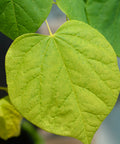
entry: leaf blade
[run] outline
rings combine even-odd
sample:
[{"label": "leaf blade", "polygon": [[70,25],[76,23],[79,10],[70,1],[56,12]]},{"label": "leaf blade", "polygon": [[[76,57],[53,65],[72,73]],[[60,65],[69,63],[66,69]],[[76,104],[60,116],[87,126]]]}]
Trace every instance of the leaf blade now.
[{"label": "leaf blade", "polygon": [[18,113],[10,102],[8,96],[6,97],[1,99],[0,102],[0,137],[5,140],[14,136],[18,136],[20,133],[20,125],[22,118],[20,114]]},{"label": "leaf blade", "polygon": [[[6,58],[6,68],[8,88],[9,94],[12,102],[21,113],[29,120],[38,126],[50,132],[55,133],[61,135],[74,137],[80,140],[85,144],[89,144],[95,132],[98,128],[102,122],[112,109],[117,99],[119,92],[119,79],[120,75],[118,69],[116,56],[111,46],[102,35],[88,25],[84,23],[77,21],[69,21],[60,27],[53,37],[49,36],[44,36],[36,34],[32,34],[24,35],[15,40],[8,52]],[[11,79],[14,75],[15,81]],[[16,88],[13,88],[15,84]],[[14,59],[12,58],[14,55]]]},{"label": "leaf blade", "polygon": [[37,30],[47,17],[51,9],[52,5],[52,0],[45,0],[44,2],[41,0],[29,1],[31,0],[24,0],[24,2],[12,0],[5,0],[0,2],[0,17],[1,21],[0,26],[0,31],[12,39],[14,39],[19,36],[25,33],[27,33],[36,32]]}]

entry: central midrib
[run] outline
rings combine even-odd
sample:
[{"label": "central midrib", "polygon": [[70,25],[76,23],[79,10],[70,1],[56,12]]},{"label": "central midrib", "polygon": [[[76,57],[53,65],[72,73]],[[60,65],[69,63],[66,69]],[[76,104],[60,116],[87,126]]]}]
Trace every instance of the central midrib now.
[{"label": "central midrib", "polygon": [[53,38],[55,45],[55,46],[59,53],[63,62],[65,68],[71,83],[71,86],[74,92],[77,105],[78,105],[79,111],[83,125],[84,129],[85,136],[86,134],[87,143],[89,143],[87,134],[86,130],[87,131],[85,127],[85,126],[84,122],[81,112],[82,114],[81,109],[78,103],[76,90],[74,88],[73,83],[70,77],[70,75],[67,69],[67,67],[64,61],[64,59],[58,47],[57,48],[57,44],[55,40],[56,36],[55,39],[53,36]]},{"label": "central midrib", "polygon": [[15,11],[14,1],[12,0],[11,1],[11,2],[13,6],[13,11],[15,19],[17,31],[18,37],[19,35],[19,31],[18,27],[17,20],[16,16]]}]

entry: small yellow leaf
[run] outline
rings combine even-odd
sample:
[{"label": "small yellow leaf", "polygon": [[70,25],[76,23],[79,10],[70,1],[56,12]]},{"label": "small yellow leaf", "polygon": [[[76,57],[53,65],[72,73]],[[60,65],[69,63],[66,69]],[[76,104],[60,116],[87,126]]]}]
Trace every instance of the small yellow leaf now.
[{"label": "small yellow leaf", "polygon": [[1,138],[5,140],[6,140],[11,137],[16,136],[18,136],[20,133],[20,125],[22,118],[22,117],[16,110],[12,104],[11,105],[8,97],[8,96],[2,99],[0,99],[0,138]]}]

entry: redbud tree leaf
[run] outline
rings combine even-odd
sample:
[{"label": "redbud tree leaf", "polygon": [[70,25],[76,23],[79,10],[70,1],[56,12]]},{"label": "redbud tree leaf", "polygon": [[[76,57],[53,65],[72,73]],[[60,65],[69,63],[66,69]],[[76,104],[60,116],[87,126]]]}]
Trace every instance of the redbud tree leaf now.
[{"label": "redbud tree leaf", "polygon": [[18,113],[14,107],[10,102],[8,96],[7,97],[0,99],[0,138],[5,139],[3,140],[7,140],[7,139],[12,137],[17,136],[20,134],[20,126],[22,118],[22,116]]},{"label": "redbud tree leaf", "polygon": [[74,21],[69,21],[62,25],[53,36],[48,36],[36,34],[29,34],[21,36],[15,40],[8,51],[6,58],[6,69],[8,89],[11,101],[15,106],[20,113],[27,119],[39,127],[47,131],[57,134],[65,136],[70,136],[76,138],[80,140],[85,144],[90,144],[94,134],[99,127],[102,122],[110,112],[115,104],[119,93],[120,81],[120,76],[118,68],[117,63],[116,55],[113,49],[106,39],[97,31],[87,24],[82,22],[72,20]]},{"label": "redbud tree leaf", "polygon": [[75,1],[71,0],[67,1],[68,0],[57,0],[57,4],[60,9],[70,18],[68,19],[77,20],[81,20],[88,23],[89,24],[93,27],[99,30],[107,39],[110,42],[118,56],[120,56],[120,43],[119,45],[120,37],[120,0],[73,0]]},{"label": "redbud tree leaf", "polygon": [[36,32],[37,30],[47,17],[51,9],[52,5],[52,0],[16,0],[0,0],[0,31],[12,39],[14,39],[19,36],[25,33],[27,33]]}]

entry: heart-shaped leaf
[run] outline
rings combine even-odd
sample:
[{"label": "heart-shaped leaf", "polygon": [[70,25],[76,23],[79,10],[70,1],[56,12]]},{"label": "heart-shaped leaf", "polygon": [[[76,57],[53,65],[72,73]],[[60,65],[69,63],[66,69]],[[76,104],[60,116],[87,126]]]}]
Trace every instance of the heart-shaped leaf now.
[{"label": "heart-shaped leaf", "polygon": [[76,21],[68,21],[58,29],[56,33],[52,36],[47,36],[36,34],[30,34],[24,35],[16,39],[13,43],[8,51],[6,58],[6,69],[8,88],[9,93],[11,101],[22,114],[26,118],[41,128],[53,133],[66,136],[71,136],[76,138],[80,140],[85,144],[89,144],[94,134],[100,125],[101,123],[110,112],[116,102],[119,92],[120,80],[120,76],[117,64],[117,60],[114,51],[111,46],[104,37],[97,31],[90,26],[82,22]]},{"label": "heart-shaped leaf", "polygon": [[25,33],[36,32],[37,30],[47,17],[50,11],[52,6],[52,1],[54,0],[22,0],[24,1],[18,0],[0,0],[0,31],[12,39],[14,39],[19,36]]},{"label": "heart-shaped leaf", "polygon": [[80,20],[81,20],[88,23],[92,26],[100,31],[107,39],[110,42],[118,56],[120,56],[120,43],[119,45],[120,37],[120,0],[73,0],[75,1],[71,0],[67,1],[68,0],[56,0],[59,7],[69,18],[69,19]]},{"label": "heart-shaped leaf", "polygon": [[8,96],[7,97],[0,99],[0,138],[4,139],[5,140],[14,136],[18,136],[20,133],[20,125],[22,118],[22,116],[18,113],[14,107],[10,102]]}]

